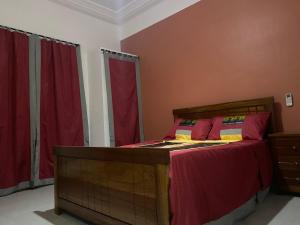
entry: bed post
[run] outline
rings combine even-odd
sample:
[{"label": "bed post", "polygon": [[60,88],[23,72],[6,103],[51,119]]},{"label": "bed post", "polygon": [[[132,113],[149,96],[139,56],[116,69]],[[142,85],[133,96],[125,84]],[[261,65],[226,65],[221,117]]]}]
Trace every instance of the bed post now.
[{"label": "bed post", "polygon": [[169,225],[170,218],[169,213],[169,173],[169,166],[167,165],[158,164],[156,167],[157,191],[157,209],[158,221],[158,225]]}]

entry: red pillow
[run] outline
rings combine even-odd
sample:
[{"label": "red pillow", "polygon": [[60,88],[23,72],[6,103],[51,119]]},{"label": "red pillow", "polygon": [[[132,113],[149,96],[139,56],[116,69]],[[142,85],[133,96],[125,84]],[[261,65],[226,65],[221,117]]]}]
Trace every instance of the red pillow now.
[{"label": "red pillow", "polygon": [[[213,121],[213,126],[209,134],[208,139],[214,140],[225,139],[231,139],[230,136],[236,137],[239,134],[241,137],[241,139],[256,140],[262,140],[264,136],[268,126],[268,122],[270,117],[271,112],[257,112],[259,113],[247,114],[249,115],[215,117]],[[229,137],[230,138],[226,138],[226,136]]]},{"label": "red pillow", "polygon": [[174,124],[173,126],[164,138],[165,139],[175,139],[176,137],[176,132],[181,131],[189,131],[191,134],[191,139],[194,140],[205,140],[207,137],[212,126],[212,120],[210,119],[190,120],[180,119],[176,119]]}]

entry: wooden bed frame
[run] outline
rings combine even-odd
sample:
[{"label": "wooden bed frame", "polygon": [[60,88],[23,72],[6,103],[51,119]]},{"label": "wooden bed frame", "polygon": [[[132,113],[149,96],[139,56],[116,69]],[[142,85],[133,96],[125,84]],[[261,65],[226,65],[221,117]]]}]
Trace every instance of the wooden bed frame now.
[{"label": "wooden bed frame", "polygon": [[[169,155],[169,150],[145,148],[122,148],[88,147],[68,147],[61,146],[54,147],[55,171],[55,211],[58,215],[64,210],[95,224],[104,225],[169,225],[171,216],[169,209],[169,199],[168,195],[169,187],[169,183],[168,168],[170,160]],[[273,97],[233,102],[213,105],[173,110],[174,118],[196,119],[212,117],[218,115],[236,115],[267,111],[272,112],[272,115],[269,132],[276,131],[276,123],[274,109],[274,101]]]}]

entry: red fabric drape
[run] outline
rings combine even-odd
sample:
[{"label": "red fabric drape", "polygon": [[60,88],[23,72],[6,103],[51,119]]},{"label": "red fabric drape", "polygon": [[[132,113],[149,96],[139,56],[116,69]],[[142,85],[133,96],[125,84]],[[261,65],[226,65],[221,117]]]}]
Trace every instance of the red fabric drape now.
[{"label": "red fabric drape", "polygon": [[83,134],[83,127],[80,94],[79,78],[76,54],[76,47],[62,44],[53,41],[41,40],[41,92],[40,131],[40,169],[39,178],[44,179],[53,177],[53,166],[52,149],[53,145],[64,145],[71,146],[73,145],[80,146],[84,145]]},{"label": "red fabric drape", "polygon": [[0,189],[4,189],[16,186],[19,183],[30,180],[30,162],[31,158],[30,153],[30,122],[29,99],[29,41],[27,35],[0,29]]},{"label": "red fabric drape", "polygon": [[136,143],[140,141],[139,119],[138,108],[138,98],[137,93],[136,74],[135,63],[133,62],[126,61],[110,58],[109,61],[111,88],[112,101],[114,121],[114,128],[115,142],[116,146],[126,145]]}]

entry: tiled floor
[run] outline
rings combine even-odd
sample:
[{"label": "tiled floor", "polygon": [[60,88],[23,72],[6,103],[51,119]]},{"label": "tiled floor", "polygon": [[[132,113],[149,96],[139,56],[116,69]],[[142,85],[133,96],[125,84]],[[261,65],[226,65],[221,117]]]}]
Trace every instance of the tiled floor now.
[{"label": "tiled floor", "polygon": [[300,225],[300,198],[298,197],[289,196],[285,195],[281,195],[269,194],[265,200],[257,207],[256,211],[244,220],[235,225]]},{"label": "tiled floor", "polygon": [[4,197],[0,197],[0,225],[86,225],[86,223],[75,218],[67,214],[64,214],[60,216],[55,215],[53,211],[54,205],[54,191],[53,186],[48,186],[46,187],[40,188],[33,190],[29,190],[20,192]]},{"label": "tiled floor", "polygon": [[[63,214],[60,216],[55,215],[53,212],[54,203],[53,198],[53,185],[41,188],[20,192],[4,197],[0,197],[0,225],[86,225],[89,224],[77,219],[67,214]],[[300,198],[288,196],[281,196],[270,194],[262,204],[258,206],[257,211],[238,224],[239,225],[300,225]]]}]

